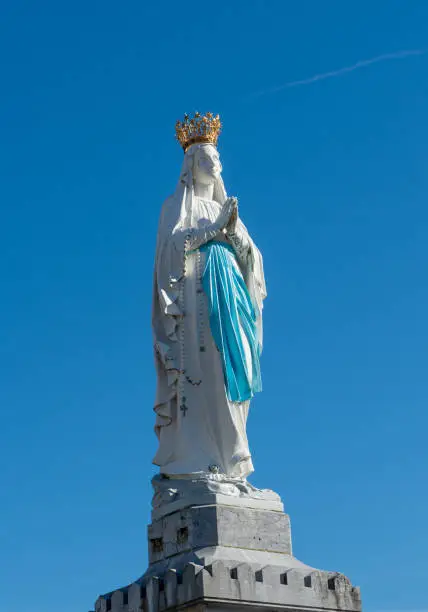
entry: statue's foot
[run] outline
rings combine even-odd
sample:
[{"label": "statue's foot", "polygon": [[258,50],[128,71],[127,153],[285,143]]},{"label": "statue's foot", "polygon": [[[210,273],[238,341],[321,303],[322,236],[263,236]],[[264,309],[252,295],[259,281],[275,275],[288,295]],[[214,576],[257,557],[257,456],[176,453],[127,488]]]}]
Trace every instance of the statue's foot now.
[{"label": "statue's foot", "polygon": [[244,478],[231,477],[225,474],[209,472],[196,474],[182,475],[157,475],[152,480],[154,491],[152,504],[154,514],[162,515],[180,508],[195,505],[207,505],[216,504],[246,506],[282,511],[283,505],[278,494],[268,489],[259,489],[255,487]]}]

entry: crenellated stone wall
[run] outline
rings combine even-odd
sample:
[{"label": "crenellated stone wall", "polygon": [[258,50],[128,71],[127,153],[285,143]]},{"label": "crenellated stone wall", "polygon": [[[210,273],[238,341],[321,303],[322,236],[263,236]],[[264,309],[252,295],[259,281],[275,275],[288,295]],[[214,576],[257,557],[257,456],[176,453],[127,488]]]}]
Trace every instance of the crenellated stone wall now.
[{"label": "crenellated stone wall", "polygon": [[191,606],[202,603],[207,607],[217,606],[250,607],[255,610],[259,606],[271,605],[277,608],[291,609],[298,608],[317,610],[322,609],[360,612],[361,608],[360,592],[343,574],[313,570],[308,572],[304,569],[292,567],[265,566],[257,570],[250,564],[244,563],[234,566],[219,560],[206,567],[189,562],[181,572],[171,568],[162,576],[151,576],[145,583],[139,582],[99,598],[96,603],[95,612],[161,612]]}]

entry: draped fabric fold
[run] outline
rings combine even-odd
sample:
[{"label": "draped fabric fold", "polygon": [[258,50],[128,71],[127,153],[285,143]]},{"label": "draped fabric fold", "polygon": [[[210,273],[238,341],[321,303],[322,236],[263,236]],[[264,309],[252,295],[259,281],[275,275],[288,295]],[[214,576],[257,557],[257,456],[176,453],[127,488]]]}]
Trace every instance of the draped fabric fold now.
[{"label": "draped fabric fold", "polygon": [[202,278],[204,289],[208,299],[208,304],[211,333],[220,355],[222,362],[228,399],[234,402],[241,402],[251,399],[255,392],[261,391],[260,356],[260,348],[257,337],[256,320],[256,313],[247,288],[236,262],[236,257],[232,247],[222,242],[210,241],[199,249],[207,254],[204,272]]}]

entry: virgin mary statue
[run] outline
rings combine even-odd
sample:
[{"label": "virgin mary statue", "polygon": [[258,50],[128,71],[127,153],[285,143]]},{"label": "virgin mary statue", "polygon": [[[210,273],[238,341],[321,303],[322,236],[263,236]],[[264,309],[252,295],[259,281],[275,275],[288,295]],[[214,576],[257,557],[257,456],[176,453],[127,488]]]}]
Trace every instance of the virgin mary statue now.
[{"label": "virgin mary statue", "polygon": [[266,295],[262,257],[239,216],[236,198],[228,198],[221,176],[222,169],[216,147],[221,125],[219,118],[209,113],[203,117],[197,113],[191,120],[188,116],[176,125],[177,137],[185,152],[183,163],[175,193],[165,201],[161,210],[157,240],[154,277],[152,318],[157,376],[156,413],[155,430],[160,444],[152,462],[160,467],[160,474],[172,478],[197,478],[217,474],[217,478],[245,479],[253,470],[246,432],[246,424],[250,401],[254,394],[261,390],[260,357],[262,346],[262,303]]}]

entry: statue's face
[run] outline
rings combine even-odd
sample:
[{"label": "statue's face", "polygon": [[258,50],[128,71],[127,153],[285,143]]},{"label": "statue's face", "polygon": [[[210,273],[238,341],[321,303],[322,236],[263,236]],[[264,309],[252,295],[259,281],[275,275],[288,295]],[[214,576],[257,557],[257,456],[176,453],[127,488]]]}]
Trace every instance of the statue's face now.
[{"label": "statue's face", "polygon": [[199,147],[198,148],[195,154],[194,167],[194,177],[196,182],[202,183],[208,185],[213,184],[220,176],[222,169],[217,149],[213,145],[207,144]]}]

